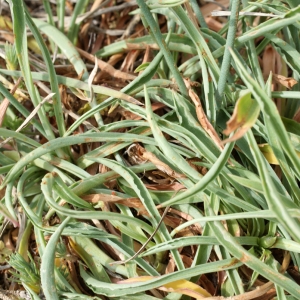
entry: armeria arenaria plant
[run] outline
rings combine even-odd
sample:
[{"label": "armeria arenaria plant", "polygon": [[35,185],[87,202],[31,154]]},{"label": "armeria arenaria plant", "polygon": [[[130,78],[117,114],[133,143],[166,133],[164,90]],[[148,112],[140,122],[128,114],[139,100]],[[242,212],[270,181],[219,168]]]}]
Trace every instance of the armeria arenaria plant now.
[{"label": "armeria arenaria plant", "polygon": [[[65,1],[35,1],[11,0],[1,4],[0,124],[1,148],[0,156],[1,190],[1,232],[4,246],[16,253],[0,266],[2,276],[16,281],[1,281],[1,289],[26,289],[33,299],[150,299],[299,299],[300,233],[300,159],[300,83],[300,8],[298,0],[263,0],[252,2],[245,0],[207,0]],[[31,255],[40,261],[40,266],[33,262]]]}]

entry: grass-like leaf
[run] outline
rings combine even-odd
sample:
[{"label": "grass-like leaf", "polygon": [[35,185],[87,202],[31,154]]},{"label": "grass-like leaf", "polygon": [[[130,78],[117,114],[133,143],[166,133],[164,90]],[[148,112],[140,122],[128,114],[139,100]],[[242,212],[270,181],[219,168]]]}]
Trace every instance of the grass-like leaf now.
[{"label": "grass-like leaf", "polygon": [[[112,1],[21,1],[3,3],[0,25],[2,35],[0,81],[0,134],[1,138],[0,157],[1,190],[0,223],[4,246],[0,274],[12,265],[11,273],[32,298],[38,300],[42,292],[47,300],[58,299],[180,299],[225,298],[250,299],[268,297],[283,299],[297,299],[300,293],[297,271],[300,267],[299,212],[300,149],[299,66],[300,43],[298,39],[300,26],[300,8],[297,1],[229,1],[224,1],[226,16],[211,19],[212,1],[150,0],[125,1],[120,5]],[[17,252],[6,262],[8,247]]]}]

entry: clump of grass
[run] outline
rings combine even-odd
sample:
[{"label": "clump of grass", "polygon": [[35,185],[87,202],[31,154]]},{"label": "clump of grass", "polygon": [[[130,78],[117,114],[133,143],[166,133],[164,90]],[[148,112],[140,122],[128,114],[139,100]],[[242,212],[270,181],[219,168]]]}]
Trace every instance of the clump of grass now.
[{"label": "clump of grass", "polygon": [[[8,128],[0,128],[2,140],[0,158],[3,192],[1,206],[3,230],[7,219],[20,230],[14,237],[17,242],[17,253],[12,255],[9,262],[14,269],[12,273],[35,300],[41,290],[47,299],[198,299],[223,299],[230,296],[236,299],[298,299],[300,292],[298,281],[300,261],[299,186],[300,173],[299,150],[299,67],[300,47],[299,38],[300,8],[296,1],[230,1],[229,17],[212,18],[199,9],[197,1],[138,1],[114,5],[107,1],[90,5],[88,1],[78,1],[74,7],[55,6],[44,0],[40,8],[46,13],[47,21],[36,18],[23,1],[10,1],[6,11],[10,13],[12,23],[5,28],[15,34],[14,47],[6,43],[2,52],[7,68],[0,68],[0,88],[3,112],[1,119]],[[27,251],[41,259],[41,267],[28,260]],[[116,36],[131,34],[131,38],[117,40]],[[25,214],[28,221],[21,223],[20,214]],[[96,59],[90,55],[88,51],[95,53]]]},{"label": "clump of grass", "polygon": [[10,256],[9,264],[17,271],[12,271],[13,276],[12,280],[19,283],[23,284],[24,283],[26,285],[36,293],[39,294],[41,287],[40,280],[39,271],[35,263],[30,255],[29,256],[30,260],[28,263],[19,253],[15,253]]}]

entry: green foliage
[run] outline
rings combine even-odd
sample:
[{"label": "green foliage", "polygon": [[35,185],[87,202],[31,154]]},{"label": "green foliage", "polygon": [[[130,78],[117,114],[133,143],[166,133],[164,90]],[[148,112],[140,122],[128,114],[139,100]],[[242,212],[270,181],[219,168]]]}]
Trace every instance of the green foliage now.
[{"label": "green foliage", "polygon": [[[292,273],[286,271],[289,265],[296,270],[300,268],[299,208],[300,152],[299,113],[300,44],[299,39],[300,7],[296,1],[265,0],[254,2],[231,0],[231,16],[218,33],[210,30],[196,1],[167,0],[136,0],[143,25],[150,35],[112,42],[97,51],[95,56],[104,60],[118,53],[124,54],[134,49],[152,48],[153,60],[134,65],[136,78],[119,90],[91,83],[90,68],[76,50],[79,31],[100,11],[102,16],[112,12],[111,19],[118,18],[123,5],[106,7],[109,1],[105,1],[94,11],[89,11],[90,1],[76,1],[72,16],[68,18],[64,9],[65,1],[59,1],[56,10],[59,21],[56,28],[52,3],[43,1],[48,22],[32,18],[24,1],[9,1],[16,44],[4,46],[7,69],[0,69],[0,74],[10,81],[24,77],[23,91],[38,109],[36,116],[31,117],[25,130],[14,132],[30,113],[7,89],[4,81],[0,85],[0,93],[15,107],[6,109],[0,134],[2,139],[14,139],[2,144],[0,156],[1,187],[6,189],[0,207],[1,213],[15,226],[20,225],[15,208],[24,211],[28,221],[27,233],[20,239],[22,254],[12,254],[0,243],[1,263],[10,255],[9,263],[13,268],[13,279],[21,283],[35,300],[41,289],[47,300],[62,299],[99,299],[104,296],[110,299],[160,299],[162,288],[168,300],[206,297],[211,292],[198,285],[221,273],[227,278],[218,282],[221,297],[246,297],[256,289],[258,279],[266,282],[266,293],[274,285],[278,299],[299,298],[300,288]],[[40,271],[29,254],[28,262],[23,256],[29,249],[31,227],[35,235],[36,251],[41,260]],[[76,76],[57,75],[57,63],[53,62],[53,52],[59,55],[59,62],[73,65]],[[85,103],[75,112],[67,107],[65,93],[86,99],[96,98]],[[43,63],[37,67],[29,51],[28,31],[32,33]],[[264,64],[266,49],[272,49],[279,74],[273,74]],[[81,283],[94,292],[96,296],[87,296],[67,267],[72,263],[77,266],[73,270]],[[55,94],[51,102],[40,106],[44,87]],[[250,14],[237,14],[242,10],[247,13],[273,13],[272,17],[263,15],[257,18]],[[169,33],[161,33],[161,14]],[[146,247],[141,254],[131,259],[143,243]],[[281,82],[289,80],[296,84],[286,88]],[[165,221],[160,224],[162,209],[166,209]],[[112,76],[117,82],[119,71],[115,69]],[[179,288],[183,281],[187,286],[186,290]]]},{"label": "green foliage", "polygon": [[12,271],[13,279],[11,280],[18,282],[22,284],[23,283],[29,286],[34,292],[38,293],[40,292],[41,284],[39,270],[30,254],[29,255],[29,262],[27,262],[19,253],[15,253],[10,256],[9,264],[17,271]]},{"label": "green foliage", "polygon": [[7,42],[6,41],[5,47],[6,61],[6,65],[8,70],[16,70],[18,66],[18,58],[17,58],[15,46],[10,44]]}]

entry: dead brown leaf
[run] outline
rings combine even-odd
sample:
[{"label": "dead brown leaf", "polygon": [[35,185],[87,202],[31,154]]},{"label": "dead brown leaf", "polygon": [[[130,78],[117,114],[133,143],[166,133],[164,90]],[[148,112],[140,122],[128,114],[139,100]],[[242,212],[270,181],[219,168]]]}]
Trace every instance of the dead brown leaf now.
[{"label": "dead brown leaf", "polygon": [[298,83],[294,78],[290,77],[286,77],[281,75],[275,74],[273,74],[273,78],[275,82],[280,84],[284,86],[289,89],[291,89],[294,85]]},{"label": "dead brown leaf", "polygon": [[[267,79],[270,73],[275,74],[283,74],[285,73],[284,69],[284,65],[282,63],[282,59],[281,57],[275,49],[270,45],[268,45],[265,49],[263,53],[262,61],[262,65],[263,75],[265,79]],[[281,82],[273,76],[272,91],[276,91],[281,89],[280,88],[279,84],[280,84],[284,85],[284,81]],[[275,102],[279,112],[281,112],[282,106],[282,100],[283,99],[279,98],[274,100],[276,101]],[[285,82],[286,85],[289,82]]]},{"label": "dead brown leaf", "polygon": [[206,18],[205,19],[206,23],[209,28],[210,29],[217,32],[223,28],[224,24],[220,23],[217,19],[212,17],[208,17]]},{"label": "dead brown leaf", "polygon": [[180,219],[176,218],[172,216],[167,215],[167,216],[164,217],[163,223],[167,226],[168,226],[173,229],[174,228],[176,228],[179,224],[180,226]]},{"label": "dead brown leaf", "polygon": [[270,72],[274,73],[278,73],[280,72],[276,72],[276,68],[277,54],[274,48],[270,45],[267,45],[263,53],[262,62],[262,66],[263,74],[264,78],[267,78],[269,76]]},{"label": "dead brown leaf", "polygon": [[146,188],[150,190],[167,191],[175,191],[184,190],[185,188],[185,186],[177,182],[173,182],[175,183],[167,184],[154,184],[156,185],[149,184],[145,184]]},{"label": "dead brown leaf", "polygon": [[215,10],[221,10],[223,6],[224,9],[228,7],[229,7],[230,1],[231,0],[215,0],[217,1],[206,2],[206,4],[201,7],[201,11],[204,17],[210,16],[212,11]]},{"label": "dead brown leaf", "polygon": [[271,72],[274,74],[279,74],[281,73],[282,65],[281,58],[280,56],[274,48],[270,45],[268,45],[265,49],[263,53],[262,62],[263,75],[265,78],[269,76],[270,72]]},{"label": "dead brown leaf", "polygon": [[[190,215],[181,211],[171,208],[170,208],[169,212],[179,216],[183,219],[187,221],[189,221],[193,219],[194,218]],[[202,230],[201,226],[197,223],[196,222],[193,226],[196,231],[201,234],[202,234]]]},{"label": "dead brown leaf", "polygon": [[201,159],[197,157],[192,157],[194,158],[188,158],[187,161],[191,167],[200,173],[200,174],[205,175],[208,171],[209,170],[205,167],[195,164],[193,164],[198,162],[199,163],[203,161]]},{"label": "dead brown leaf", "polygon": [[191,99],[195,105],[197,117],[199,122],[203,128],[212,139],[219,148],[221,150],[224,148],[222,144],[222,142],[219,136],[207,118],[207,117],[202,107],[201,101],[200,100],[198,96],[191,87],[191,84],[189,80],[184,79],[185,84],[188,90],[189,95]]},{"label": "dead brown leaf", "polygon": [[189,257],[185,255],[181,255],[182,260],[185,266],[185,268],[190,268],[193,262],[193,260]]},{"label": "dead brown leaf", "polygon": [[67,261],[69,272],[71,278],[71,282],[73,282],[76,284],[72,287],[78,287],[80,291],[77,292],[82,292],[84,293],[85,291],[81,284],[79,280],[79,277],[76,268],[75,263],[71,261]]},{"label": "dead brown leaf", "polygon": [[176,265],[172,256],[171,255],[167,265],[165,272],[165,274],[169,274],[174,273]]},{"label": "dead brown leaf", "polygon": [[161,171],[148,171],[150,172],[145,172],[145,177],[155,183],[159,185],[162,184],[164,185],[173,183],[174,182],[174,178],[171,177]]},{"label": "dead brown leaf", "polygon": [[[133,72],[134,70],[134,65],[137,59],[140,54],[140,51],[138,50],[132,50],[128,52],[124,60],[123,61],[122,65],[120,69],[122,71],[126,73],[129,72]],[[137,76],[131,75],[132,76],[136,77]]]},{"label": "dead brown leaf", "polygon": [[235,141],[244,135],[255,123],[259,115],[260,108],[256,101],[251,97],[251,92],[247,92],[241,96],[238,100],[235,105],[234,111],[230,119],[226,122],[227,128],[222,132],[226,135],[230,135],[229,134],[235,131],[234,135],[222,141],[223,144],[233,141]]},{"label": "dead brown leaf", "polygon": [[208,278],[204,273],[200,278],[198,284],[201,286],[207,291],[211,294],[213,295],[216,294],[216,288],[212,282],[212,281],[208,279]]},{"label": "dead brown leaf", "polygon": [[173,170],[166,164],[159,160],[154,154],[147,151],[144,151],[142,155],[143,158],[147,161],[149,161],[153,163],[157,168],[171,177],[176,178],[185,178],[186,176],[182,174],[180,174]]},{"label": "dead brown leaf", "polygon": [[128,148],[127,152],[129,157],[133,162],[137,162],[139,164],[149,161],[153,163],[157,168],[159,170],[165,173],[169,176],[173,178],[185,178],[186,176],[178,173],[172,169],[166,164],[157,158],[153,153],[146,151],[143,147],[138,144],[133,144]]},{"label": "dead brown leaf", "polygon": [[[112,66],[104,61],[98,58],[97,57],[98,66],[102,71],[107,73],[111,76],[118,79],[127,80],[132,80],[136,78],[136,76],[121,71],[116,69]],[[79,53],[84,57],[94,63],[95,63],[95,56],[79,48],[76,48]]]},{"label": "dead brown leaf", "polygon": [[299,123],[300,121],[300,109],[299,107],[293,118],[293,120],[294,120]]},{"label": "dead brown leaf", "polygon": [[[144,64],[148,62],[150,62],[150,51],[151,53],[150,49],[151,51],[150,47],[147,47],[143,58],[142,64]],[[142,72],[141,70],[140,74]]]},{"label": "dead brown leaf", "polygon": [[90,203],[92,203],[94,204],[99,202],[102,201],[106,203],[115,203],[125,205],[125,206],[138,209],[143,208],[143,204],[141,202],[139,198],[122,198],[118,196],[114,195],[104,194],[88,194],[90,195],[86,195],[82,196],[82,199]]}]

